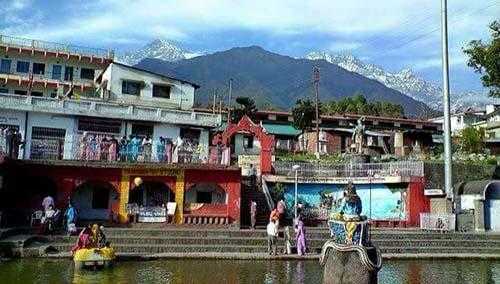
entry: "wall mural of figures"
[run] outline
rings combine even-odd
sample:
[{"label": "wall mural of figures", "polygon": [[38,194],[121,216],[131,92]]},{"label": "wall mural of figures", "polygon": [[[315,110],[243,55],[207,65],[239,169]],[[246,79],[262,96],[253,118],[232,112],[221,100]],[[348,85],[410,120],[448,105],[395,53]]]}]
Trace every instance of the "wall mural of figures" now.
[{"label": "wall mural of figures", "polygon": [[[371,218],[375,220],[406,220],[406,208],[407,184],[355,184],[357,192],[362,201],[363,206],[362,210],[362,214],[370,218],[370,205],[371,207]],[[337,212],[343,196],[343,190],[345,185],[339,184],[298,184],[298,196],[299,210],[304,217],[309,220],[327,220],[331,212]],[[285,190],[284,197],[287,207],[287,217],[292,219],[294,202],[294,183],[290,184],[283,184]],[[371,192],[371,205],[370,202],[370,190]]]}]

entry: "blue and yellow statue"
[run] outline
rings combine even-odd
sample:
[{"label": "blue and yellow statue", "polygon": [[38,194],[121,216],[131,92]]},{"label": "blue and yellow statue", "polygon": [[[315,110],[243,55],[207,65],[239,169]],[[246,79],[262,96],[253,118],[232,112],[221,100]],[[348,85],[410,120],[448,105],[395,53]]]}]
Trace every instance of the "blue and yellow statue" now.
[{"label": "blue and yellow statue", "polygon": [[320,260],[320,264],[324,267],[323,278],[323,284],[352,283],[358,283],[365,284],[377,283],[377,274],[382,265],[382,261],[380,251],[371,244],[369,233],[369,223],[366,216],[361,215],[362,211],[362,202],[352,182],[349,182],[344,190],[344,195],[339,206],[333,208],[328,223],[331,233],[331,239],[326,242],[323,246]]},{"label": "blue and yellow statue", "polygon": [[362,202],[359,196],[357,195],[356,190],[352,182],[350,181],[344,190],[344,196],[339,207],[334,208],[329,221],[332,237],[341,244],[351,244],[353,243],[362,244],[364,235],[363,233],[366,233],[366,216],[361,215],[362,209]]}]

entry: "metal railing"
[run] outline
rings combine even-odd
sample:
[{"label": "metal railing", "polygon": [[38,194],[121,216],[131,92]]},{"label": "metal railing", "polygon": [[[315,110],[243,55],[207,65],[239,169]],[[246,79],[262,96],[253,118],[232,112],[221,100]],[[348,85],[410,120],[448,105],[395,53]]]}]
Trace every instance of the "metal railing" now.
[{"label": "metal railing", "polygon": [[292,162],[276,161],[274,164],[274,171],[276,175],[292,175],[292,166],[296,165],[300,166],[298,173],[300,177],[319,177],[326,178],[330,177],[334,178],[359,177],[386,177],[390,176],[409,177],[422,177],[424,174],[423,161],[403,161],[383,163],[350,163],[334,165],[326,165],[318,163],[298,162]]},{"label": "metal railing", "polygon": [[439,213],[420,213],[420,227],[422,230],[437,231],[455,231],[456,218],[455,214]]},{"label": "metal railing", "polygon": [[[65,73],[59,73],[59,75],[53,76],[53,73],[49,71],[50,72],[44,72],[44,74],[33,74],[33,79],[36,83],[36,81],[43,81],[49,83],[57,84],[64,83],[68,85],[72,83],[76,85],[79,84],[86,85],[92,87],[94,86],[93,79],[84,79],[77,76],[73,76],[71,80],[65,78]],[[0,71],[0,78],[10,80],[17,80],[21,79],[26,81],[30,80],[30,73],[24,72],[8,71],[10,72]]]},{"label": "metal railing", "polygon": [[66,53],[78,55],[90,56],[109,59],[114,59],[114,52],[110,50],[73,45],[37,40],[23,38],[4,35],[0,35],[0,45],[6,45],[12,47],[23,48],[27,48],[45,51]]},{"label": "metal railing", "polygon": [[71,99],[60,99],[54,98],[4,94],[0,94],[0,109],[41,112],[57,114],[74,115],[84,115],[98,117],[103,117],[127,120],[136,120],[200,126],[213,127],[219,126],[221,122],[221,116],[207,113],[200,113],[166,108],[152,107],[136,105],[127,105],[96,100],[80,99],[81,100]]}]

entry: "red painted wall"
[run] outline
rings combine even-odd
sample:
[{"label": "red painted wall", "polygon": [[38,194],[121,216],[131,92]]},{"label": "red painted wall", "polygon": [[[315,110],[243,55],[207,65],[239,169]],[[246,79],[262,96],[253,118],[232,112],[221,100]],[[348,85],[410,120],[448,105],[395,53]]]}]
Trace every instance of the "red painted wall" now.
[{"label": "red painted wall", "polygon": [[408,187],[408,196],[407,200],[408,216],[407,226],[420,226],[420,213],[426,212],[430,212],[430,200],[424,194],[425,177],[412,177]]},{"label": "red painted wall", "polygon": [[[189,188],[198,183],[215,183],[225,190],[227,195],[227,214],[232,224],[239,225],[240,223],[241,187],[241,174],[239,170],[200,170],[190,169],[185,171],[185,190],[189,190]],[[221,214],[220,209],[224,207],[219,206],[211,207],[208,206],[202,211],[208,214]]]}]

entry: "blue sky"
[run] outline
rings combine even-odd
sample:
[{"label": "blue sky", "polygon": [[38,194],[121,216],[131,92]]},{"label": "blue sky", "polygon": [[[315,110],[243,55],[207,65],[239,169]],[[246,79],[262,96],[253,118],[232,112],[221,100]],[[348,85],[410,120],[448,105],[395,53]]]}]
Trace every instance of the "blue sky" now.
[{"label": "blue sky", "polygon": [[[183,46],[195,51],[212,52],[238,46],[258,45],[268,50],[290,56],[299,57],[316,50],[338,53],[352,53],[365,61],[379,65],[391,71],[397,71],[408,66],[426,79],[439,83],[441,78],[440,16],[440,0],[383,0],[378,1],[360,0],[341,1],[337,0],[312,0],[308,1],[280,0],[196,0],[169,1],[165,0],[64,0],[0,0],[0,33],[38,39],[114,49],[120,52],[136,49],[157,38],[169,39],[181,42]],[[486,39],[488,35],[487,25],[495,19],[500,19],[500,0],[450,0],[449,6],[450,58],[452,91],[482,90],[479,79],[466,65],[466,59],[461,50],[466,43],[473,39]]]}]

